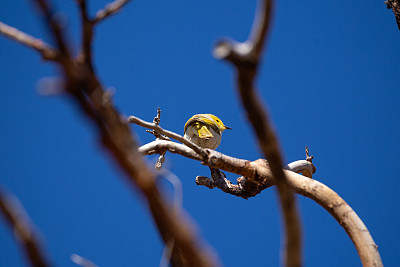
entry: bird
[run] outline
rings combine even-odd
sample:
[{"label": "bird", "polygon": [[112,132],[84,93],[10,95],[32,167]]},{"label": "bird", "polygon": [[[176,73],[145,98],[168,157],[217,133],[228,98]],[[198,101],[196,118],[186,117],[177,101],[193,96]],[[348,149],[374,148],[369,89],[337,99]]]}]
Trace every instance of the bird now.
[{"label": "bird", "polygon": [[219,146],[221,142],[222,132],[226,130],[231,128],[223,124],[223,123],[217,116],[210,114],[196,114],[191,117],[186,123],[184,127],[184,138],[190,141],[203,148],[206,148],[214,150]]}]

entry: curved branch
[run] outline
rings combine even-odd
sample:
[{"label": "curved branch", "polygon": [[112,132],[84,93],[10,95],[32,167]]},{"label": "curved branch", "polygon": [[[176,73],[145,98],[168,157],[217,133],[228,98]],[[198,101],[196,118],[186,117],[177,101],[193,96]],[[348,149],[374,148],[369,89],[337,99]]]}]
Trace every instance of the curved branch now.
[{"label": "curved branch", "polygon": [[[314,200],[325,209],[337,220],[347,233],[354,244],[360,257],[363,266],[383,266],[379,253],[378,248],[368,230],[362,221],[355,212],[340,196],[327,186],[315,180],[298,174],[289,170],[284,170],[288,182],[291,188],[297,193]],[[242,190],[240,197],[246,196],[250,197],[259,190],[257,194],[263,190],[277,183],[276,178],[272,173],[270,167],[266,161],[262,159],[251,162],[247,160],[233,158],[213,150],[209,150],[209,154],[210,159],[207,165],[212,168],[220,169],[243,176],[237,179],[241,189],[227,181],[225,188],[230,194],[237,195],[238,189]],[[200,157],[192,150],[184,145],[168,141],[163,141],[154,141],[139,148],[141,155],[151,154],[155,154],[166,150],[193,159],[200,161]],[[287,165],[287,167],[291,167],[298,171],[302,168],[308,171],[313,170],[312,164],[308,161],[301,160]],[[212,188],[214,184],[210,184],[210,179],[206,177],[197,177],[195,181],[199,184]]]},{"label": "curved branch", "polygon": [[0,211],[4,216],[5,219],[12,229],[17,239],[21,244],[24,250],[32,265],[40,267],[51,266],[48,261],[47,258],[41,248],[40,243],[34,231],[34,228],[31,224],[22,206],[17,202],[15,198],[11,196],[6,196],[0,188]]},{"label": "curved branch", "polygon": [[349,236],[356,248],[363,266],[383,267],[383,265],[378,249],[370,233],[365,225],[356,213],[338,194],[328,187],[320,182],[305,177],[289,171],[285,171],[287,177],[290,185],[292,186],[295,192],[314,200],[330,213],[345,230]]}]

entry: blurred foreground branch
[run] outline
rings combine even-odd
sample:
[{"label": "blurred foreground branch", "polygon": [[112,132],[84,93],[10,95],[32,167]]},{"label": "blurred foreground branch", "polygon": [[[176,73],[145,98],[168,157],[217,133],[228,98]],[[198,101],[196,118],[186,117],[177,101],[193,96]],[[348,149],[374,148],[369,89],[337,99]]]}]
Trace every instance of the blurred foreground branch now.
[{"label": "blurred foreground branch", "polygon": [[[64,30],[55,13],[47,0],[34,0],[33,2],[37,5],[43,16],[45,24],[54,40],[57,59],[65,85],[65,92],[75,100],[81,109],[97,127],[100,136],[101,142],[109,153],[126,175],[130,184],[136,187],[144,198],[164,243],[169,244],[172,240],[174,244],[171,255],[171,261],[174,266],[214,266],[218,263],[210,249],[200,239],[191,223],[185,218],[179,210],[172,210],[166,199],[158,189],[154,175],[147,167],[145,161],[138,152],[136,141],[133,137],[127,122],[121,115],[112,103],[111,94],[106,91],[100,82],[93,68],[91,43],[93,35],[93,26],[98,22],[117,12],[127,1],[115,1],[102,10],[92,19],[87,12],[87,0],[77,0],[82,19],[82,37],[81,51],[79,55],[73,56],[73,50],[64,34]],[[42,50],[36,48],[17,36],[21,32],[0,31],[9,38],[34,48],[43,54]]]},{"label": "blurred foreground branch", "polygon": [[34,49],[39,52],[44,60],[50,60],[55,61],[59,60],[59,56],[57,51],[49,45],[44,42],[40,39],[34,37],[19,30],[4,23],[0,21],[0,33],[15,41],[20,43],[26,46]]},{"label": "blurred foreground branch", "polygon": [[279,147],[277,138],[269,120],[268,114],[255,88],[254,81],[257,74],[271,21],[272,12],[274,0],[260,0],[257,12],[253,25],[251,34],[246,42],[240,43],[232,41],[220,41],[216,46],[214,50],[214,54],[216,58],[226,60],[234,65],[236,72],[237,87],[241,98],[242,103],[247,113],[247,117],[252,126],[257,137],[259,146],[264,156],[268,161],[272,173],[275,178],[278,191],[280,205],[283,213],[285,243],[284,254],[284,266],[293,267],[297,267],[302,266],[302,249],[301,226],[294,195],[282,169],[282,158]]},{"label": "blurred foreground branch", "polygon": [[40,242],[28,217],[22,206],[15,197],[8,194],[7,196],[0,188],[0,211],[11,228],[17,239],[20,243],[32,266],[43,267],[47,266],[51,266],[48,261],[47,257],[41,248]]}]

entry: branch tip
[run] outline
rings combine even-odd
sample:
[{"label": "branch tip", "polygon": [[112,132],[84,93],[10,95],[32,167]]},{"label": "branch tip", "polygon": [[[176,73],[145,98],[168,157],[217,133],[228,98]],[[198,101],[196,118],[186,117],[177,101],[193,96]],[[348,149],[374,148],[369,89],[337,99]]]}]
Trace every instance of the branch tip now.
[{"label": "branch tip", "polygon": [[9,38],[17,42],[35,50],[40,53],[44,60],[55,61],[60,61],[60,55],[58,51],[54,48],[49,45],[42,40],[34,37],[18,29],[8,25],[0,21],[0,33]]},{"label": "branch tip", "polygon": [[121,10],[123,6],[129,2],[131,0],[116,0],[108,4],[102,9],[97,12],[92,22],[94,24],[98,23],[114,14],[115,14]]}]

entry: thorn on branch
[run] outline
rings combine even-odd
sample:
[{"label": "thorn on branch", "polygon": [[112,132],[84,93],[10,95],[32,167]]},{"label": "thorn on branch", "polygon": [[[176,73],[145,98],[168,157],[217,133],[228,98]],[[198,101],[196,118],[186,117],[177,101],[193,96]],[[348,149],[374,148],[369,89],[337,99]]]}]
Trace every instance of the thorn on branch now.
[{"label": "thorn on branch", "polygon": [[157,116],[153,119],[153,123],[156,123],[154,124],[159,125],[160,121],[161,111],[159,107],[157,109]]},{"label": "thorn on branch", "polygon": [[306,160],[310,162],[312,162],[313,156],[314,155],[309,156],[309,150],[308,146],[305,146],[306,156]]},{"label": "thorn on branch", "polygon": [[315,166],[312,162],[312,161],[314,157],[312,154],[310,157],[309,153],[309,149],[308,146],[305,146],[306,152],[306,161],[310,162],[312,166],[313,171],[312,173],[313,175],[316,171],[316,167]]}]

